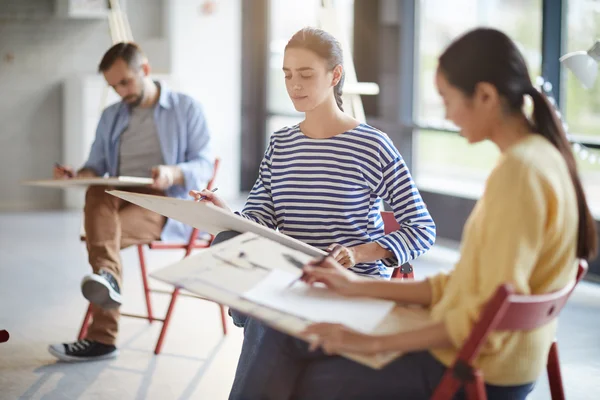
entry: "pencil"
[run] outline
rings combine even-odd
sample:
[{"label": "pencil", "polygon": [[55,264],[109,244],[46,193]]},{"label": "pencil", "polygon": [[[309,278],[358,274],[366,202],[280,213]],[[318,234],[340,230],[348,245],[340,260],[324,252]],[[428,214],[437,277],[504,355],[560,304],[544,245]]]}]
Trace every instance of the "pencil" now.
[{"label": "pencil", "polygon": [[[303,272],[301,276],[298,278],[294,280],[286,287],[287,289],[291,288],[294,284],[306,277],[306,274]],[[322,264],[326,259],[326,258],[330,256],[330,252],[329,251],[326,255],[322,256],[322,257],[315,265],[316,267],[320,267]]]},{"label": "pencil", "polygon": [[71,178],[73,177],[73,173],[72,172],[67,170],[67,169],[57,162],[55,162],[55,167],[63,171],[67,176]]},{"label": "pencil", "polygon": [[[198,199],[196,199],[197,202],[201,201],[207,198],[205,197],[207,196],[203,196]],[[211,190],[212,193],[213,191],[213,193],[217,191],[218,189],[218,187]]]}]

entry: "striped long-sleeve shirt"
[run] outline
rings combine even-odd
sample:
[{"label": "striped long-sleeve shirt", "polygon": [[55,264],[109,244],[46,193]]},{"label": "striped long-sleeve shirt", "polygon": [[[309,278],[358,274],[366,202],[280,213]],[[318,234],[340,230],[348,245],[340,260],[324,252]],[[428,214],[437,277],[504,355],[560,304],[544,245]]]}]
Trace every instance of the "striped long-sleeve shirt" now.
[{"label": "striped long-sleeve shirt", "polygon": [[[350,247],[374,241],[394,254],[393,258],[370,263],[358,264],[351,268],[356,273],[387,278],[391,275],[387,267],[400,265],[421,255],[431,247],[435,240],[435,225],[400,154],[386,134],[363,123],[354,129],[327,139],[313,139],[305,136],[297,125],[283,129],[273,134],[260,166],[258,179],[250,193],[241,215],[320,249],[325,249],[331,244],[336,243]],[[380,214],[383,199],[390,205],[402,229],[384,236],[384,225]]]}]

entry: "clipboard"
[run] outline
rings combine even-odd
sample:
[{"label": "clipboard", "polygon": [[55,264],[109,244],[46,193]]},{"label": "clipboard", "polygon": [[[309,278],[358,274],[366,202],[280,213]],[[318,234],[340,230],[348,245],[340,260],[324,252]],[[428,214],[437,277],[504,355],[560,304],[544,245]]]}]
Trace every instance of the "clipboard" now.
[{"label": "clipboard", "polygon": [[123,187],[146,186],[150,185],[154,182],[152,178],[125,176],[121,176],[117,177],[103,177],[83,178],[57,179],[35,180],[28,180],[20,182],[22,185],[44,187],[55,188],[59,188],[63,189],[77,187],[84,187],[96,185],[115,187]]},{"label": "clipboard", "polygon": [[[270,327],[302,340],[306,340],[299,334],[313,322],[243,298],[243,293],[259,283],[268,273],[261,269],[247,269],[246,257],[239,257],[239,249],[242,242],[256,234],[246,233],[233,238],[150,274],[151,277],[184,289],[200,296],[232,308],[262,321]],[[419,307],[406,307],[397,305],[386,316],[372,333],[381,335],[405,332],[423,327],[432,323],[426,310]],[[369,356],[360,354],[344,353],[340,355],[372,368],[380,369],[401,355],[401,352],[390,352]],[[264,257],[261,264],[266,267],[280,269],[301,274],[300,270],[293,263],[285,262],[282,257]],[[300,260],[306,260],[307,256],[300,252],[289,249],[284,252]],[[241,268],[232,273],[234,267],[230,264],[234,264]],[[255,252],[259,253],[264,250],[257,248]]]},{"label": "clipboard", "polygon": [[327,255],[324,251],[243,217],[217,207],[210,203],[200,202],[167,197],[114,190],[109,190],[108,193],[142,207],[167,217],[184,223],[205,232],[215,235],[223,231],[232,230],[242,233],[251,232],[279,243],[313,257]]}]

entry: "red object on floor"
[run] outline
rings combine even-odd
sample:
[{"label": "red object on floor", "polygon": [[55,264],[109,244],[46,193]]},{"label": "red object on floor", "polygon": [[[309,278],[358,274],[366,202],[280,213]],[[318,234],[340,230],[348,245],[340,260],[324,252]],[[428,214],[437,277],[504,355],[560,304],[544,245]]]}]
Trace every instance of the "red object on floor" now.
[{"label": "red object on floor", "polygon": [[8,341],[10,336],[8,332],[9,331],[4,330],[0,330],[0,343],[3,343]]},{"label": "red object on floor", "polygon": [[[147,315],[142,315],[125,313],[121,313],[121,316],[146,319],[150,322],[158,321],[163,323],[161,331],[155,347],[154,353],[159,355],[171,320],[176,301],[179,296],[189,297],[206,300],[205,298],[191,294],[181,293],[179,288],[175,288],[172,292],[163,290],[151,289],[148,282],[144,249],[144,245],[140,243],[137,247],[144,291],[147,310]],[[199,231],[194,228],[188,241],[184,243],[169,243],[161,241],[154,241],[146,245],[151,250],[185,250],[184,258],[189,256],[194,249],[209,248],[214,238],[211,234],[204,234],[203,237],[199,237]],[[153,314],[150,293],[170,294],[171,298],[168,309],[164,318],[156,318]],[[92,316],[90,304],[87,310],[78,337],[79,340],[84,339]],[[227,335],[227,323],[225,307],[219,304],[220,313],[223,335]],[[215,159],[213,176],[206,186],[210,191],[213,187],[220,160]],[[85,237],[82,236],[81,240],[85,241]]]},{"label": "red object on floor", "polygon": [[[483,373],[472,365],[477,357],[489,334],[494,331],[521,331],[535,329],[544,325],[555,319],[563,308],[576,285],[586,273],[588,267],[586,261],[580,261],[576,279],[573,283],[562,289],[553,293],[538,295],[523,295],[515,294],[513,286],[506,284],[501,285],[485,306],[481,315],[464,345],[459,352],[454,363],[445,373],[432,398],[434,400],[441,400],[452,399],[461,386],[465,386],[465,391],[469,400],[487,400]],[[565,398],[558,355],[558,349],[556,339],[551,346],[547,363],[547,371],[550,387],[552,400],[564,400]]]}]

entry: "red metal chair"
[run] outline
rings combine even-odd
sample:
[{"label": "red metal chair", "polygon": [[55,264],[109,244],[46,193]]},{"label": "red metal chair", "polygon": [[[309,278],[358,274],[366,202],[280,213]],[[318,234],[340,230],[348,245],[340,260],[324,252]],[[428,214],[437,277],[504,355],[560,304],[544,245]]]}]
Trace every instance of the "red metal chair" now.
[{"label": "red metal chair", "polygon": [[[441,400],[452,399],[456,392],[464,385],[468,400],[487,400],[483,373],[472,365],[478,355],[489,334],[494,331],[518,331],[535,329],[544,325],[556,318],[564,306],[575,287],[585,274],[587,270],[587,262],[580,261],[576,280],[562,289],[553,293],[540,295],[516,295],[512,286],[508,284],[501,285],[486,305],[479,320],[475,325],[470,335],[460,351],[454,364],[447,370],[433,395],[432,400]],[[547,371],[552,400],[564,400],[565,396],[562,382],[557,343],[555,339],[551,346],[547,363]]]},{"label": "red metal chair", "polygon": [[[147,315],[143,315],[126,313],[121,313],[121,316],[146,319],[150,322],[158,321],[163,323],[161,331],[155,347],[154,353],[159,354],[161,350],[172,315],[176,301],[179,296],[189,297],[206,300],[205,298],[191,294],[180,292],[180,288],[176,288],[172,291],[169,291],[149,288],[144,249],[144,244],[139,244],[137,247],[147,310]],[[194,228],[188,241],[184,243],[169,243],[161,241],[154,241],[146,245],[151,250],[185,250],[184,258],[190,255],[194,249],[201,249],[210,247],[214,237],[206,233],[200,233],[198,229]],[[152,293],[169,294],[171,298],[166,314],[164,318],[156,318],[153,314],[150,295]],[[80,341],[85,338],[92,314],[90,305],[87,310],[78,337]],[[227,335],[227,323],[225,307],[219,304],[223,334]],[[215,160],[213,176],[207,185],[207,189],[212,189],[220,161],[217,157]],[[82,235],[80,240],[85,241],[85,236]]]},{"label": "red metal chair", "polygon": [[[384,232],[386,235],[396,231],[400,229],[400,226],[395,217],[393,212],[387,211],[383,211],[381,214],[384,224]],[[414,279],[414,274],[412,264],[406,263],[394,269],[392,274],[392,278],[409,279]]]},{"label": "red metal chair", "polygon": [[8,341],[10,336],[8,332],[9,331],[4,330],[0,330],[0,343],[3,343]]}]

